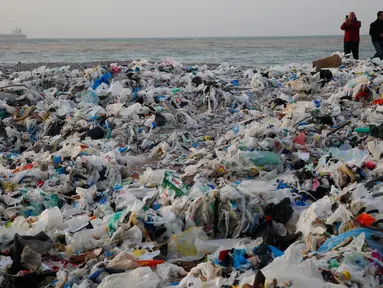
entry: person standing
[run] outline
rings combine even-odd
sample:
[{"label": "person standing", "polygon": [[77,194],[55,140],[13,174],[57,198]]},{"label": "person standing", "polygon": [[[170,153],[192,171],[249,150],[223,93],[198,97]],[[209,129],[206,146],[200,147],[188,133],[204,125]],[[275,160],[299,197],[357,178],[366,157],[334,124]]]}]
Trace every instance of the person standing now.
[{"label": "person standing", "polygon": [[376,52],[374,56],[371,58],[375,58],[379,57],[381,61],[382,59],[383,61],[383,11],[379,11],[377,15],[378,19],[370,25],[370,30],[369,35],[371,36],[372,42],[375,48]]},{"label": "person standing", "polygon": [[342,25],[340,29],[345,31],[344,36],[344,51],[346,55],[352,53],[355,60],[359,60],[359,50],[360,34],[361,22],[357,20],[356,16],[354,12],[350,12],[346,17],[345,21]]}]

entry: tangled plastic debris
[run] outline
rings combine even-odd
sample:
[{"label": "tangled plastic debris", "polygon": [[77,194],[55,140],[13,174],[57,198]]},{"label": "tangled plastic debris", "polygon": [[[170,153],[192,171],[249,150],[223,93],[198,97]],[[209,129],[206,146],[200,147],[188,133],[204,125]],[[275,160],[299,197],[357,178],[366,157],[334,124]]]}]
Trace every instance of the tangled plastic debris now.
[{"label": "tangled plastic debris", "polygon": [[44,67],[24,72],[0,73],[0,214],[2,222],[0,228],[0,287],[70,287],[75,288],[150,287],[275,287],[313,288],[332,287],[381,287],[383,283],[383,159],[383,105],[383,67],[370,62],[343,60],[343,67],[327,70],[301,65],[252,69],[234,67],[224,64],[217,66],[184,66],[171,58],[161,63],[137,61],[124,65],[71,70],[69,66],[51,69]]}]

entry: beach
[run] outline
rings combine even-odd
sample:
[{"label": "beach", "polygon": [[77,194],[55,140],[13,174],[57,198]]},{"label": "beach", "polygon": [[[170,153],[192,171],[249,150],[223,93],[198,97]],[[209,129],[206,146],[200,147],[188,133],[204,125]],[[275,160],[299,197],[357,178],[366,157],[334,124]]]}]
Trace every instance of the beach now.
[{"label": "beach", "polygon": [[347,59],[341,54],[335,56],[342,65],[327,69],[312,68],[312,62],[263,66],[220,64],[211,65],[182,62],[170,57],[157,61],[140,60],[136,61],[34,62],[0,67],[0,201],[0,243],[1,247],[0,284],[6,287],[46,287],[50,286],[120,288],[128,286],[144,288],[161,287],[249,287],[278,282],[279,287],[333,287],[341,287],[350,281],[361,287],[379,288],[383,282],[378,262],[383,252],[378,239],[383,238],[381,185],[383,142],[382,124],[383,73],[381,63]]}]

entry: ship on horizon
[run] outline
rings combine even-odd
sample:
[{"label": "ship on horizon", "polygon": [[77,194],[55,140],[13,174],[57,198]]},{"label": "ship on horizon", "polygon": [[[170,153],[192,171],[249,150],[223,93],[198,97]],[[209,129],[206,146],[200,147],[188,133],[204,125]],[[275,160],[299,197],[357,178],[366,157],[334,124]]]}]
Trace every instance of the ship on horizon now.
[{"label": "ship on horizon", "polygon": [[12,34],[0,34],[0,40],[17,40],[26,39],[27,37],[27,35],[23,33],[21,29],[16,27],[13,31]]}]

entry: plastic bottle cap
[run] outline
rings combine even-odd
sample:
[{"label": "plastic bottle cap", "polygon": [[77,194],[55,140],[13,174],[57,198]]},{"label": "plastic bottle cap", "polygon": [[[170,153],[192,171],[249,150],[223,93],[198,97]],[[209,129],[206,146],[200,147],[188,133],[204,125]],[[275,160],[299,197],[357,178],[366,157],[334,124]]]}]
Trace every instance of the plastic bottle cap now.
[{"label": "plastic bottle cap", "polygon": [[345,275],[346,280],[350,280],[351,278],[351,273],[350,275],[349,270],[348,272],[347,270],[343,272],[344,277]]},{"label": "plastic bottle cap", "polygon": [[370,161],[369,161],[365,163],[365,167],[371,170],[375,169],[376,165],[374,162]]}]

